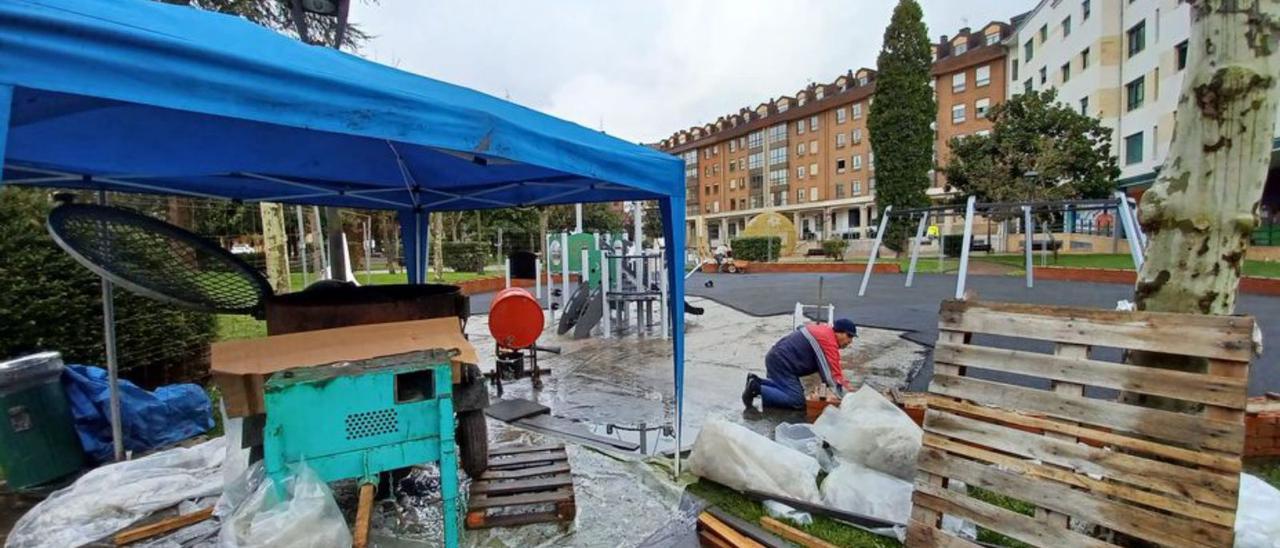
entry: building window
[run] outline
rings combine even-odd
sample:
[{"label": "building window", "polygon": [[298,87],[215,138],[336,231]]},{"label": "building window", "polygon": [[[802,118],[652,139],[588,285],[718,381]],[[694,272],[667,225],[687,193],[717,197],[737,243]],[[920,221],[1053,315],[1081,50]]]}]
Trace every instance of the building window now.
[{"label": "building window", "polygon": [[1082,0],[1082,20],[1086,20],[1090,17],[1091,13],[1091,0]]},{"label": "building window", "polygon": [[1129,29],[1126,34],[1128,42],[1127,47],[1127,56],[1131,57],[1141,52],[1145,49],[1145,19]]},{"label": "building window", "polygon": [[1144,150],[1144,135],[1142,131],[1134,134],[1130,135],[1125,138],[1125,165],[1131,165],[1136,164],[1142,161]]},{"label": "building window", "polygon": [[987,86],[990,82],[990,74],[991,68],[989,64],[975,68],[975,86],[980,87]]},{"label": "building window", "polygon": [[853,170],[858,171],[862,169],[862,157],[859,153],[852,156],[852,166]]},{"label": "building window", "polygon": [[975,135],[982,136],[989,136],[991,132],[990,130],[980,130],[975,133]]},{"label": "building window", "polygon": [[1039,80],[1041,85],[1047,85],[1047,67],[1041,67],[1039,70]]},{"label": "building window", "polygon": [[737,147],[736,146],[736,140],[730,140],[728,145],[730,154],[731,153],[736,152]]},{"label": "building window", "polygon": [[873,177],[868,180],[868,190],[870,191],[874,191],[876,185],[875,178]]},{"label": "building window", "polygon": [[966,85],[966,74],[963,72],[952,75],[952,91],[957,93],[965,91]]},{"label": "building window", "polygon": [[1088,97],[1084,97],[1079,100],[1079,104],[1080,114],[1083,115],[1088,116],[1089,99]]},{"label": "building window", "polygon": [[818,188],[816,187],[810,187],[809,192],[809,201],[818,201],[819,197]]},{"label": "building window", "polygon": [[817,140],[809,140],[809,150],[811,154],[818,154],[819,151],[818,142]]},{"label": "building window", "polygon": [[851,106],[852,116],[854,120],[862,118],[862,107],[861,103],[856,103]]},{"label": "building window", "polygon": [[1090,57],[1090,48],[1087,47],[1082,50],[1080,55],[1081,63],[1081,70],[1083,71],[1089,67]]},{"label": "building window", "polygon": [[851,132],[852,143],[855,145],[862,143],[862,128],[856,128]]},{"label": "building window", "polygon": [[1030,62],[1034,57],[1034,40],[1029,38],[1024,44],[1024,62]]},{"label": "building window", "polygon": [[809,172],[811,177],[817,177],[819,174],[819,166],[816,162],[809,165]]},{"label": "building window", "polygon": [[835,186],[835,198],[840,199],[845,197],[845,187],[843,183],[837,183]]},{"label": "building window", "polygon": [[806,154],[807,150],[806,143],[802,143],[797,144],[796,151],[798,156],[802,156]]},{"label": "building window", "polygon": [[785,167],[781,169],[775,169],[770,171],[769,180],[769,184],[771,188],[782,185],[788,184],[788,171]]},{"label": "building window", "polygon": [[1000,35],[997,31],[996,33],[987,34],[985,37],[985,45],[994,45],[1000,43]]},{"label": "building window", "polygon": [[1013,58],[1011,66],[1011,80],[1017,81],[1019,77],[1019,61]]},{"label": "building window", "polygon": [[860,180],[854,180],[851,186],[853,195],[862,195],[862,185]]},{"label": "building window", "polygon": [[866,86],[868,83],[868,79],[866,76],[862,76],[857,79],[857,81],[859,86]]},{"label": "building window", "polygon": [[1132,111],[1142,106],[1145,98],[1145,78],[1141,76],[1126,85],[1127,110]]},{"label": "building window", "polygon": [[819,124],[819,120],[818,116],[811,116],[808,123],[809,127],[808,126],[809,131],[817,131]]},{"label": "building window", "polygon": [[797,174],[797,179],[803,179],[807,177],[807,166],[798,166],[796,170]]},{"label": "building window", "polygon": [[847,111],[842,107],[836,110],[836,122],[839,124],[845,123],[847,119]]},{"label": "building window", "polygon": [[749,169],[759,169],[763,167],[763,152],[757,152],[749,155],[748,160],[748,165]]},{"label": "building window", "polygon": [[1024,81],[1024,93],[1031,93],[1033,90],[1033,79],[1029,78]]},{"label": "building window", "polygon": [[730,161],[728,164],[728,171],[732,173],[736,171],[737,162],[735,161]]},{"label": "building window", "polygon": [[1063,84],[1067,83],[1070,79],[1071,75],[1070,62],[1069,62],[1062,65],[1060,69],[1061,73],[1061,81]]},{"label": "building window", "polygon": [[749,148],[754,149],[759,148],[763,146],[763,131],[756,131],[748,134],[748,144]]},{"label": "building window", "polygon": [[1047,24],[1044,24],[1039,30],[1039,37],[1041,44],[1047,42],[1048,35],[1048,31]]},{"label": "building window", "polygon": [[836,148],[844,148],[847,143],[847,135],[842,132],[836,134]]},{"label": "building window", "polygon": [[799,135],[804,134],[805,130],[805,124],[803,120],[796,123],[796,134]]},{"label": "building window", "polygon": [[967,50],[967,42],[962,42],[955,45],[953,49],[952,55],[959,55],[965,53]]},{"label": "building window", "polygon": [[975,114],[976,118],[986,118],[990,105],[990,98],[984,98],[976,101],[975,104]]},{"label": "building window", "polygon": [[1185,69],[1187,65],[1188,51],[1189,44],[1188,41],[1184,40],[1175,47],[1176,55],[1177,70],[1181,70]]},{"label": "building window", "polygon": [[1064,38],[1071,35],[1072,28],[1072,24],[1071,17],[1069,16],[1064,18],[1062,22],[1062,26],[1063,34]]},{"label": "building window", "polygon": [[804,189],[796,189],[796,204],[803,203],[806,201],[806,194]]},{"label": "building window", "polygon": [[836,160],[836,169],[837,173],[845,173],[847,169],[846,164],[846,160],[842,158]]},{"label": "building window", "polygon": [[772,143],[782,142],[786,140],[787,125],[784,122],[773,126],[768,129],[769,142]]},{"label": "building window", "polygon": [[768,160],[770,165],[785,164],[787,160],[786,156],[787,154],[787,149],[782,147],[774,148],[769,151],[769,156]]},{"label": "building window", "polygon": [[957,124],[962,123],[966,120],[966,106],[963,104],[959,104],[952,107],[952,120],[953,124]]}]

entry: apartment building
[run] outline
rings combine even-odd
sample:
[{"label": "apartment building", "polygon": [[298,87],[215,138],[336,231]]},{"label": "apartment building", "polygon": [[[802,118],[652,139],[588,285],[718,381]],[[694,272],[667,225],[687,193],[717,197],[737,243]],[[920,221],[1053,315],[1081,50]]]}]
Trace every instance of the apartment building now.
[{"label": "apartment building", "polygon": [[860,238],[868,236],[868,219],[874,218],[874,159],[871,152],[867,123],[875,77],[875,71],[866,68],[848,72],[827,84],[812,84],[792,95],[785,95],[719,118],[714,122],[681,131],[657,144],[660,149],[680,156],[686,161],[687,227],[698,244],[715,246],[736,236],[751,218],[765,211],[777,211],[792,218],[800,235],[813,240],[835,236]]},{"label": "apartment building", "polygon": [[1009,42],[1007,75],[1010,95],[1051,87],[1057,89],[1059,100],[1088,115],[1096,117],[1113,132],[1112,148],[1121,168],[1120,187],[1142,188],[1154,181],[1157,170],[1167,155],[1173,134],[1178,97],[1187,67],[1190,30],[1190,6],[1183,0],[1043,0],[1030,12],[1020,19]]},{"label": "apartment building", "polygon": [[[948,144],[951,139],[989,133],[992,125],[986,115],[990,108],[1006,98],[1007,80],[1005,72],[1007,51],[1005,43],[1013,34],[1013,28],[1010,24],[992,21],[976,32],[967,27],[962,29],[954,37],[942,36],[932,47],[934,63],[932,68],[933,84],[938,109],[935,130],[934,156],[936,165],[945,166],[950,157]],[[932,196],[949,192],[945,185],[945,177],[936,171],[932,176],[934,183],[929,192]]]}]

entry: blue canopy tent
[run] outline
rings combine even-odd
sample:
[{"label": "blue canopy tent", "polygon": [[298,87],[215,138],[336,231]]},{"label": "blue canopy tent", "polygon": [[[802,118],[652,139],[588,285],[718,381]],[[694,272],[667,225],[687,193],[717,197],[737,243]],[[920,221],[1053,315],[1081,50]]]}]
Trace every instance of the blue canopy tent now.
[{"label": "blue canopy tent", "polygon": [[683,400],[683,265],[685,189],[682,160],[465,88],[400,71],[327,48],[306,45],[239,18],[146,0],[5,0],[0,7],[0,184],[51,186],[344,207],[394,209],[401,219],[406,265],[412,283],[425,279],[428,217],[432,211],[651,199],[659,201],[666,240],[672,325],[677,434],[679,442]]}]

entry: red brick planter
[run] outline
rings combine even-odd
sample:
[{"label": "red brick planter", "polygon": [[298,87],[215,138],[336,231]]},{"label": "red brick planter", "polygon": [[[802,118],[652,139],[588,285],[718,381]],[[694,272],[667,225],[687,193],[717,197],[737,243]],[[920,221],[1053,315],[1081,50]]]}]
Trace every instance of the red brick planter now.
[{"label": "red brick planter", "polygon": [[[457,283],[463,294],[470,296],[478,294],[496,292],[505,288],[505,276],[490,276],[465,281]],[[535,279],[512,279],[511,286],[530,288],[535,286]],[[553,284],[561,283],[561,275],[552,275],[551,279]],[[579,275],[571,274],[569,280],[574,281],[579,280]],[[546,279],[544,275],[544,285],[546,285]]]},{"label": "red brick planter", "polygon": [[1280,408],[1275,404],[1276,400],[1263,397],[1249,399],[1249,409],[1245,417],[1245,424],[1246,428],[1244,457],[1280,457]]},{"label": "red brick planter", "polygon": [[[1034,269],[1035,279],[1125,284],[1134,285],[1137,279],[1137,273],[1131,270],[1096,268],[1085,268],[1052,266],[1038,267]],[[1240,284],[1241,291],[1246,293],[1273,296],[1280,296],[1280,279],[1252,277],[1242,277]]]}]

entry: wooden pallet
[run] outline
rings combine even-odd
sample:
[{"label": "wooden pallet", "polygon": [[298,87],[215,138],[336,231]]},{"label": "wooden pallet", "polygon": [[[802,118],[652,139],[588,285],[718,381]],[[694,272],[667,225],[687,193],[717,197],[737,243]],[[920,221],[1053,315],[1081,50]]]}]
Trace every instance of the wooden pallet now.
[{"label": "wooden pallet", "polygon": [[576,514],[572,473],[564,445],[550,446],[502,448],[491,450],[488,469],[480,477],[472,481],[465,524],[468,529],[477,529],[551,522],[568,522],[573,520]]},{"label": "wooden pallet", "polygon": [[[1231,546],[1244,437],[1243,420],[1249,364],[1254,350],[1252,318],[1129,312],[1005,303],[946,301],[941,308],[934,374],[930,387],[907,545],[916,546],[975,546],[940,529],[941,513],[969,519],[981,527],[1036,546],[1110,546],[1100,539],[1073,531],[1069,524],[1077,519],[1128,536],[1170,546]],[[1093,346],[1206,358],[1207,374],[1137,367],[1090,358]],[[1087,397],[1084,386],[1202,403],[1203,412],[1187,413],[1151,409],[1108,398]],[[1035,516],[1013,512],[945,487],[950,478],[1034,505]],[[1004,349],[974,343],[973,334],[1041,340],[1053,354]],[[1012,384],[1008,375],[987,376],[986,372],[1024,376],[1023,385]],[[1041,382],[1047,389],[1026,388],[1026,376]]]}]

